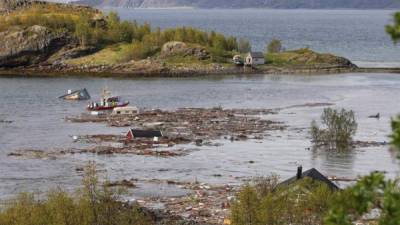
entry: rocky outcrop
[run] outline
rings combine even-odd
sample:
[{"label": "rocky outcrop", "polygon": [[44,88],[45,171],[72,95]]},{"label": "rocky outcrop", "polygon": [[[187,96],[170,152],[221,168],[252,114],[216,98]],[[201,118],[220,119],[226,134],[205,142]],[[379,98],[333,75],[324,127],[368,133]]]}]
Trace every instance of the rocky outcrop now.
[{"label": "rocky outcrop", "polygon": [[204,47],[196,45],[189,45],[185,43],[176,41],[171,41],[173,42],[168,42],[163,45],[161,52],[161,57],[165,57],[164,58],[172,56],[177,56],[177,55],[185,57],[190,56],[194,57],[200,60],[210,59],[210,55],[209,53]]},{"label": "rocky outcrop", "polygon": [[0,32],[0,67],[8,67],[27,66],[42,63],[52,54],[56,52],[66,45],[73,41],[66,33],[56,33],[43,26],[35,25],[27,28],[15,27],[3,32]]},{"label": "rocky outcrop", "polygon": [[98,48],[91,46],[78,46],[73,44],[69,44],[61,49],[57,52],[49,57],[46,61],[47,63],[56,65],[60,64],[64,64],[66,60],[82,57],[94,53],[98,50]]},{"label": "rocky outcrop", "polygon": [[268,64],[270,64],[287,68],[309,68],[316,69],[321,68],[319,69],[332,68],[356,68],[357,66],[355,65],[348,59],[330,54],[322,53],[315,52],[309,49],[305,48],[306,49],[301,49],[283,52],[277,53],[271,53],[267,54],[267,58],[266,60]]}]

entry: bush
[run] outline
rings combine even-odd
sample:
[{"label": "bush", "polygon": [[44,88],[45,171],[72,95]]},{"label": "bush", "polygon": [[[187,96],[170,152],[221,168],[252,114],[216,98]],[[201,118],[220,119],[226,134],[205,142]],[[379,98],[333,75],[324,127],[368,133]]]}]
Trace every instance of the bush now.
[{"label": "bush", "polygon": [[392,25],[387,25],[386,28],[386,32],[391,36],[392,40],[396,43],[400,40],[400,12],[396,12],[394,16],[394,24]]},{"label": "bush", "polygon": [[282,45],[281,41],[277,39],[273,39],[267,46],[267,50],[266,48],[267,53],[278,53],[282,51]]},{"label": "bush", "polygon": [[[282,187],[277,186],[277,179],[275,175],[267,178],[257,178],[253,185],[248,184],[243,187],[239,193],[236,200],[232,205],[231,212],[232,225],[263,225],[267,224],[272,225],[288,224],[305,225],[317,225],[322,224],[323,219],[328,209],[328,202],[335,195],[325,184],[317,182],[307,178],[288,186]],[[292,186],[297,184],[297,187]]]},{"label": "bush", "polygon": [[377,218],[375,222],[371,222],[371,224],[388,225],[394,225],[399,224],[400,218],[400,196],[399,181],[385,180],[384,174],[378,173],[372,173],[371,175],[364,177],[353,186],[348,188],[334,197],[330,204],[331,206],[329,212],[325,218],[325,225],[335,225],[339,224],[344,225],[350,225],[355,224],[352,222],[359,220],[365,213],[369,213],[373,209],[377,209],[381,210],[379,218]]},{"label": "bush", "polygon": [[100,185],[96,172],[96,168],[94,164],[89,164],[85,170],[85,175],[83,181],[83,188],[73,195],[59,189],[48,192],[46,200],[37,200],[33,194],[29,193],[22,193],[14,200],[9,203],[4,210],[0,212],[0,224],[5,225],[78,225],[91,225],[95,224],[104,225],[144,225],[151,224],[150,219],[144,215],[138,207],[124,204],[119,201],[122,191],[109,188],[107,185]]},{"label": "bush", "polygon": [[132,60],[138,60],[145,59],[152,56],[158,52],[159,51],[159,47],[155,46],[150,46],[145,43],[139,42],[138,42],[131,44],[129,47],[124,49],[122,53],[123,57],[122,56],[123,60],[122,61],[126,62]]},{"label": "bush", "polygon": [[396,117],[398,118],[392,119],[391,125],[392,131],[391,140],[391,144],[395,147],[399,149],[400,149],[400,116]]},{"label": "bush", "polygon": [[311,126],[311,131],[312,141],[316,147],[323,146],[329,149],[345,150],[350,148],[352,144],[353,138],[356,132],[357,128],[357,124],[355,120],[355,116],[353,111],[346,111],[344,108],[339,111],[331,108],[325,108],[321,116],[321,121],[324,128],[320,128],[315,121],[312,121]]}]

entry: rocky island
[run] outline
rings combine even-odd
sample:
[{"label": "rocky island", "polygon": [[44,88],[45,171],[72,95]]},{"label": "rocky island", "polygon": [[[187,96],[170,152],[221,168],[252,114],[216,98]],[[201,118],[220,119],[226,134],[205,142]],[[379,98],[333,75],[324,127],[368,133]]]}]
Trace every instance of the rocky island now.
[{"label": "rocky island", "polygon": [[188,76],[212,74],[251,74],[292,73],[333,73],[354,71],[357,67],[347,59],[329,54],[320,54],[307,49],[265,54],[266,64],[249,67],[238,66],[232,63],[232,56],[240,54],[244,55],[250,49],[242,48],[243,41],[214,32],[207,32],[189,27],[184,27],[162,30],[153,28],[148,24],[139,24],[135,22],[121,21],[116,13],[111,12],[107,15],[96,9],[86,6],[23,0],[25,1],[4,1],[1,6],[0,25],[0,74],[7,75],[24,75],[57,76],[68,75],[117,76],[127,77],[144,76]]}]

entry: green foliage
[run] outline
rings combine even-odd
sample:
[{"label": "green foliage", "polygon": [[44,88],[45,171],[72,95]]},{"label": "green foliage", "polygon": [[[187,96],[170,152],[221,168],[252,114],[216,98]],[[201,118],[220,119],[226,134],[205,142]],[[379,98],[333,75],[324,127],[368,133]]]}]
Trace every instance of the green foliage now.
[{"label": "green foliage", "polygon": [[79,40],[81,45],[84,46],[85,46],[90,43],[91,35],[92,32],[91,31],[90,18],[87,16],[81,16],[76,23],[75,30],[75,35]]},{"label": "green foliage", "polygon": [[14,12],[7,16],[0,16],[0,31],[8,29],[12,26],[26,26],[39,25],[47,27],[53,30],[60,30],[68,32],[77,38],[82,46],[88,45],[103,48],[109,45],[125,43],[134,43],[131,47],[134,52],[125,52],[124,58],[131,59],[142,59],[157,54],[165,43],[171,41],[179,41],[191,44],[197,44],[212,50],[213,62],[224,62],[233,55],[232,51],[237,51],[239,47],[236,38],[232,37],[226,37],[220,33],[203,31],[190,27],[181,27],[163,30],[159,28],[153,29],[148,23],[140,24],[128,21],[121,21],[117,13],[113,11],[109,12],[106,16],[96,10],[88,8],[84,10],[79,10],[60,4],[47,4],[44,6],[36,5]]},{"label": "green foliage", "polygon": [[238,48],[237,50],[241,53],[247,53],[251,51],[252,49],[250,42],[247,40],[242,38],[240,39],[239,40],[238,44]]},{"label": "green foliage", "polygon": [[325,184],[308,179],[304,179],[288,186],[277,186],[278,178],[275,176],[264,178],[257,178],[253,185],[248,185],[244,186],[237,196],[237,200],[233,203],[231,211],[231,219],[233,225],[277,225],[286,224],[309,225],[317,225],[321,224],[324,216],[328,209],[328,203],[334,194]]},{"label": "green foliage", "polygon": [[0,211],[0,224],[5,225],[99,225],[145,225],[152,224],[149,219],[142,213],[138,207],[123,204],[119,201],[122,191],[109,188],[107,185],[100,185],[96,172],[96,168],[94,164],[89,164],[85,170],[85,176],[83,180],[83,189],[73,195],[59,189],[51,191],[47,194],[46,200],[37,200],[33,194],[27,193],[22,193],[14,200],[9,203],[3,211]]},{"label": "green foliage", "polygon": [[312,140],[316,147],[321,146],[327,147],[329,149],[346,150],[350,148],[355,134],[357,129],[357,124],[355,120],[355,116],[353,111],[348,111],[342,108],[340,111],[329,108],[325,108],[321,116],[321,122],[324,127],[320,128],[315,121],[312,121],[311,126],[311,132]]},{"label": "green foliage", "polygon": [[336,56],[329,54],[324,54],[315,52],[310,49],[306,48],[294,50],[289,51],[285,51],[277,53],[266,53],[265,57],[268,63],[278,66],[300,66],[311,65],[320,66],[337,65],[339,58]]},{"label": "green foliage", "polygon": [[373,209],[381,209],[381,214],[378,225],[397,225],[400,220],[400,196],[399,183],[398,181],[386,180],[383,174],[379,173],[372,173],[371,175],[364,177],[353,186],[343,191],[334,197],[330,205],[330,209],[325,218],[325,225],[335,225],[339,224],[344,225],[352,225],[354,221],[359,220],[362,215],[369,212]]},{"label": "green foliage", "polygon": [[266,51],[268,53],[278,53],[282,51],[282,45],[281,41],[277,39],[273,39],[267,46]]},{"label": "green foliage", "polygon": [[400,40],[400,12],[398,12],[394,14],[394,24],[386,26],[386,32],[391,36],[392,40],[396,43]]},{"label": "green foliage", "polygon": [[400,151],[400,116],[396,117],[398,118],[392,119],[391,125],[392,129],[391,141],[391,144]]},{"label": "green foliage", "polygon": [[242,189],[238,195],[236,204],[234,204],[231,210],[232,218],[232,223],[236,225],[252,225],[261,224],[258,214],[259,213],[260,201],[254,188],[246,184]]},{"label": "green foliage", "polygon": [[123,59],[123,61],[136,60],[145,59],[153,55],[159,51],[159,49],[158,47],[153,45],[149,45],[143,42],[136,42],[132,44],[128,46],[130,47],[124,49],[122,53]]}]

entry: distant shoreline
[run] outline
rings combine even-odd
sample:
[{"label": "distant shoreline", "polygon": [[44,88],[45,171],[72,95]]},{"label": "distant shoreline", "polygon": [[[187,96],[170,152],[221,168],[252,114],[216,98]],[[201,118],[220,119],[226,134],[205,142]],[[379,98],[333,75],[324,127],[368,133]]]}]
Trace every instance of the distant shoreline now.
[{"label": "distant shoreline", "polygon": [[96,8],[101,10],[112,9],[122,9],[143,10],[294,10],[292,11],[301,10],[311,10],[315,11],[322,10],[330,10],[335,11],[346,10],[351,11],[355,10],[360,11],[365,11],[369,10],[374,11],[383,11],[381,10],[388,11],[396,11],[400,10],[400,8],[266,8],[268,7],[260,8],[223,8],[215,7],[211,8],[187,7],[181,6],[183,7],[137,7],[115,6],[93,6]]}]

